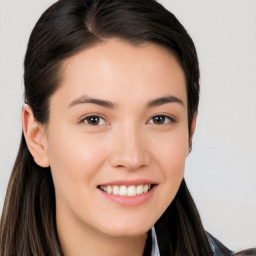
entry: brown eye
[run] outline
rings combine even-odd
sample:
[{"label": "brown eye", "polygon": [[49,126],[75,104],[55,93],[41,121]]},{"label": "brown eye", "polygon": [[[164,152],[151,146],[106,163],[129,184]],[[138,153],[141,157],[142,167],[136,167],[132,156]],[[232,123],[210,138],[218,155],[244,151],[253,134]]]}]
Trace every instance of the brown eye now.
[{"label": "brown eye", "polygon": [[167,124],[172,122],[176,122],[175,121],[172,117],[164,115],[157,115],[153,117],[149,120],[149,122],[147,123],[160,125],[163,124]]},{"label": "brown eye", "polygon": [[165,123],[166,117],[164,116],[157,116],[153,117],[153,122],[156,124],[161,124]]},{"label": "brown eye", "polygon": [[86,116],[88,117],[84,118],[83,122],[87,123],[85,124],[96,126],[105,124],[107,122],[101,117],[96,115],[92,115],[90,116]]}]

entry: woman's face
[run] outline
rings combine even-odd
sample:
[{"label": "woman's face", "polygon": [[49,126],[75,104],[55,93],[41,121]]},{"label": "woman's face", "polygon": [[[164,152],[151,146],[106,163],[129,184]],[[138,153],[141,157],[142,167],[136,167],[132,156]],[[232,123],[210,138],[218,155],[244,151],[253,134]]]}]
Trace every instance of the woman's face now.
[{"label": "woman's face", "polygon": [[152,44],[146,44],[136,47],[117,40],[112,40],[85,50],[66,60],[63,65],[62,80],[59,88],[50,99],[50,117],[45,136],[45,146],[52,173],[56,196],[57,227],[63,226],[86,230],[95,231],[113,236],[130,236],[143,234],[149,230],[163,213],[175,197],[183,177],[185,160],[188,153],[188,128],[186,87],[184,74],[179,64],[173,55],[165,49]]}]

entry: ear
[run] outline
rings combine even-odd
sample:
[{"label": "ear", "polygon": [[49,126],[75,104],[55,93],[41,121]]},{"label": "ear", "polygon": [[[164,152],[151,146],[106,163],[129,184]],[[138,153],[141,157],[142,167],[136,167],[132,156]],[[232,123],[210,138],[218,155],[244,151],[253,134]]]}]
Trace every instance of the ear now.
[{"label": "ear", "polygon": [[189,138],[189,152],[191,151],[192,147],[192,139],[196,128],[197,116],[198,115],[195,115],[192,120],[191,123]]},{"label": "ear", "polygon": [[34,160],[39,166],[44,167],[49,167],[49,162],[47,154],[47,150],[45,126],[44,126],[37,121],[34,117],[33,112],[30,106],[26,104],[25,104],[23,108],[22,115],[22,119],[23,133],[29,150],[34,159]]}]

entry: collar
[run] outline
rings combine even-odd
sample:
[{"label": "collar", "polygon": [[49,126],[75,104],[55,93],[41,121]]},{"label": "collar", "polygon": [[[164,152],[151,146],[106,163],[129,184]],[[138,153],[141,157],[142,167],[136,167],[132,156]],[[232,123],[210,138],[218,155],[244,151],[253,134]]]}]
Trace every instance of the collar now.
[{"label": "collar", "polygon": [[[208,240],[214,256],[224,256],[231,255],[231,251],[229,250],[215,238],[208,233],[206,231],[206,235],[208,239]],[[157,238],[154,226],[153,226],[151,230],[152,242],[152,247],[151,256],[160,256],[160,253],[158,245]]]},{"label": "collar", "polygon": [[154,226],[153,226],[151,230],[152,242],[152,247],[151,256],[160,256],[160,253],[157,240],[156,234]]}]

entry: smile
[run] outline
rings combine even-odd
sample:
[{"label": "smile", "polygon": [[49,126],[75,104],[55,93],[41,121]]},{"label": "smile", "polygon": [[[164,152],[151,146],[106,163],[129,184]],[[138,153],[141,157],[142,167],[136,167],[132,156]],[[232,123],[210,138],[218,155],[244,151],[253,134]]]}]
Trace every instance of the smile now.
[{"label": "smile", "polygon": [[152,186],[151,184],[142,184],[140,185],[132,185],[128,186],[124,185],[103,185],[99,186],[99,189],[108,194],[110,194],[122,196],[137,196],[147,192],[151,190]]}]

